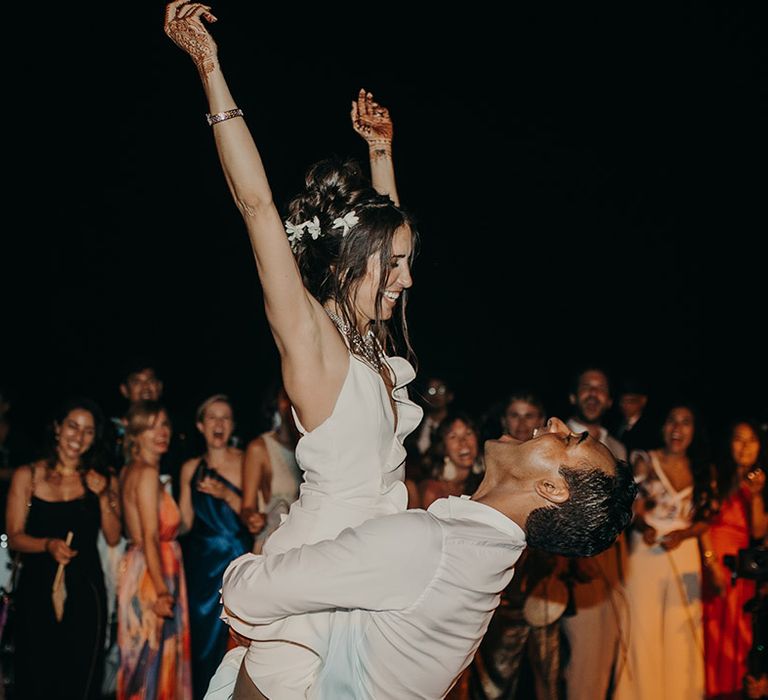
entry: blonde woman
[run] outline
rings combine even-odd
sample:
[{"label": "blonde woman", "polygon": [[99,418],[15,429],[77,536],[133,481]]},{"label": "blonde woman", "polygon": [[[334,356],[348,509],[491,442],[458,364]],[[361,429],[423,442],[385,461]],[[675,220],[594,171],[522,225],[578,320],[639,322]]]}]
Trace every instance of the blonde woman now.
[{"label": "blonde woman", "polygon": [[181,550],[176,538],[181,524],[179,507],[159,479],[160,459],[168,449],[171,437],[171,425],[165,408],[155,401],[139,401],[131,406],[126,416],[126,445],[131,459],[121,472],[121,489],[125,526],[129,542],[121,563],[118,587],[118,643],[120,651],[117,700],[158,700],[162,698],[187,698],[191,697],[190,639],[186,589]]},{"label": "blonde woman", "polygon": [[193,697],[202,698],[213,674],[227,649],[228,629],[221,619],[220,589],[223,572],[232,560],[251,549],[252,539],[241,522],[243,452],[229,444],[235,426],[232,405],[226,395],[216,394],[205,400],[196,411],[196,427],[205,439],[206,449],[202,455],[186,462],[181,469],[179,503],[184,531],[188,533],[184,540],[184,560],[187,583],[193,666]]}]

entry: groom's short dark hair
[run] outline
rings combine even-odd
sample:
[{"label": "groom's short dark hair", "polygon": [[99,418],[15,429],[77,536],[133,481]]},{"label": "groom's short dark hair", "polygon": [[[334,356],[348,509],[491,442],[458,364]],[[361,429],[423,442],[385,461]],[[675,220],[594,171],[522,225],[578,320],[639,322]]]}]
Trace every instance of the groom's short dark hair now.
[{"label": "groom's short dark hair", "polygon": [[582,557],[595,555],[607,549],[628,525],[632,516],[632,506],[637,490],[631,468],[627,462],[618,460],[615,475],[610,475],[600,469],[575,469],[561,467],[559,472],[568,485],[570,495],[567,501],[561,504],[537,508],[530,513],[526,522],[527,542],[530,547],[561,555]]}]

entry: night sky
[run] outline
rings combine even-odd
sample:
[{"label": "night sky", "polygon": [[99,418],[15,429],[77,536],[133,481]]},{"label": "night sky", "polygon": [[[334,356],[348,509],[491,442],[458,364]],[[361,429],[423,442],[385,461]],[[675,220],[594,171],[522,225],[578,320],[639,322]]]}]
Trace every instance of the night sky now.
[{"label": "night sky", "polygon": [[[768,419],[765,359],[766,105],[768,23],[752,4],[680,3],[677,9],[597,7],[500,9],[470,3],[460,16],[438,5],[427,18],[402,8],[378,6],[360,14],[324,5],[308,12],[300,7],[228,0],[214,5],[221,64],[260,148],[277,202],[285,203],[300,185],[308,164],[332,154],[367,159],[366,145],[350,128],[349,103],[361,86],[390,108],[395,124],[395,164],[401,200],[416,215],[421,241],[408,315],[421,372],[447,375],[463,404],[477,412],[515,386],[528,386],[543,394],[552,413],[564,413],[569,375],[582,363],[604,364],[614,375],[645,374],[658,404],[682,394],[699,402],[712,425],[741,412]],[[135,352],[156,357],[171,406],[188,414],[204,396],[221,390],[233,396],[245,434],[255,423],[262,392],[277,372],[277,357],[264,317],[260,290],[245,231],[218,165],[198,76],[191,62],[162,32],[163,2],[42,11],[44,18],[5,27],[21,41],[10,72],[6,136],[14,184],[7,192],[1,268],[5,296],[0,381],[13,395],[17,420],[40,424],[51,407],[70,393],[93,395],[110,414],[122,408],[117,391],[120,365]]]}]

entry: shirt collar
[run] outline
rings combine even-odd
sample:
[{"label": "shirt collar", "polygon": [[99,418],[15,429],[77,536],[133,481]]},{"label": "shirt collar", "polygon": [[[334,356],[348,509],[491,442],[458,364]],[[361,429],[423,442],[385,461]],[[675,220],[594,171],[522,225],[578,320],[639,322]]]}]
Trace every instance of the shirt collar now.
[{"label": "shirt collar", "polygon": [[428,512],[441,519],[449,519],[470,520],[487,525],[501,532],[513,540],[512,544],[522,547],[526,546],[525,532],[512,520],[493,508],[480,502],[471,500],[469,496],[464,495],[460,497],[453,496],[438,499],[428,508]]}]

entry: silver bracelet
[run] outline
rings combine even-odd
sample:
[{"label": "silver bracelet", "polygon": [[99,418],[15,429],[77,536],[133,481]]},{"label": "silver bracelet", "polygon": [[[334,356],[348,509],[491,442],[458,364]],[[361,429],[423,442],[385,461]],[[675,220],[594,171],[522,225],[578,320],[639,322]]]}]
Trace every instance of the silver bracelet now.
[{"label": "silver bracelet", "polygon": [[230,110],[213,114],[206,114],[206,119],[209,126],[213,126],[215,124],[232,118],[244,116],[242,109],[238,108],[235,108]]}]

